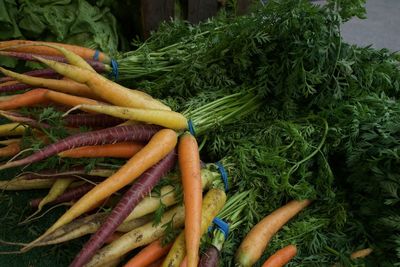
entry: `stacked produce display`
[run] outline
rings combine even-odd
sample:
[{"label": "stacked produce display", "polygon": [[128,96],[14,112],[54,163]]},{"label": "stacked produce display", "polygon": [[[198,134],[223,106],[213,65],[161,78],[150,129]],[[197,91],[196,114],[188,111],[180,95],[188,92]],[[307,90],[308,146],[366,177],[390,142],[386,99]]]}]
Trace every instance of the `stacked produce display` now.
[{"label": "stacked produce display", "polygon": [[332,1],[323,6],[300,1],[269,1],[243,17],[224,13],[196,26],[178,20],[165,23],[135,50],[111,55],[87,48],[59,43],[11,40],[0,42],[0,55],[24,61],[36,61],[42,69],[24,71],[2,67],[0,111],[3,122],[0,126],[1,148],[0,241],[0,261],[16,266],[187,266],[330,266],[396,266],[400,264],[400,226],[399,129],[400,105],[397,99],[400,88],[400,64],[398,55],[389,51],[351,45],[344,42],[340,34],[340,23],[354,15],[362,15],[362,8]]}]

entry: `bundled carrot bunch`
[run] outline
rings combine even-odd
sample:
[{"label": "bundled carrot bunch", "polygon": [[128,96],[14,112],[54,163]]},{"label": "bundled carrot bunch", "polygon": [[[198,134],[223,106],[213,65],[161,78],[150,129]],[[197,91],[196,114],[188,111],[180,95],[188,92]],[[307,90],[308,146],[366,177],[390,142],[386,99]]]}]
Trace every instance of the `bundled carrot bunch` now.
[{"label": "bundled carrot bunch", "polygon": [[[89,234],[93,234],[69,266],[117,266],[134,248],[145,247],[125,265],[130,266],[148,266],[154,262],[167,266],[215,266],[228,231],[215,230],[212,245],[199,260],[201,238],[221,218],[231,223],[231,231],[240,225],[240,213],[247,204],[245,200],[250,192],[236,192],[228,200],[225,192],[228,182],[223,165],[201,164],[198,143],[193,134],[192,123],[196,125],[199,133],[203,132],[217,124],[233,122],[232,109],[236,109],[236,117],[243,116],[259,107],[260,101],[252,95],[233,94],[204,105],[199,109],[186,110],[185,115],[171,110],[166,104],[141,91],[126,88],[99,74],[94,67],[100,63],[90,60],[95,51],[68,45],[49,43],[11,41],[0,43],[3,55],[26,55],[50,68],[21,74],[0,67],[0,71],[7,77],[1,79],[0,91],[27,90],[21,93],[3,95],[0,104],[0,115],[10,122],[0,126],[1,135],[6,137],[1,142],[0,156],[8,160],[0,166],[0,170],[32,167],[52,157],[75,159],[76,166],[63,166],[60,160],[49,170],[31,172],[22,170],[14,179],[1,181],[0,186],[3,190],[50,189],[45,197],[32,200],[30,205],[38,210],[23,222],[31,222],[44,206],[66,203],[70,206],[63,215],[38,238],[22,246],[20,252],[26,252],[36,247],[62,243]],[[29,106],[39,110],[64,111],[63,115],[57,119],[62,120],[63,128],[55,128],[45,120],[30,117]],[[122,158],[114,169],[104,168],[83,168],[81,163],[87,158]],[[286,208],[280,223],[273,222],[275,233],[287,221],[310,202],[292,202],[293,210]],[[255,238],[250,236],[238,251],[238,261],[244,266],[251,266],[261,255],[250,255],[251,261],[247,259],[246,242],[251,245]],[[260,231],[256,231],[256,238],[262,238],[261,254],[273,233],[265,233],[260,236]],[[31,149],[23,149],[27,135],[34,140]],[[50,131],[65,131],[63,138],[53,138]],[[101,53],[95,56],[101,61],[109,61],[108,57]],[[153,216],[161,207],[164,211],[161,216]],[[112,211],[104,211],[104,205],[109,206]],[[261,228],[272,223],[267,219]],[[188,122],[187,115],[194,121]],[[245,256],[241,260],[243,248]]]}]

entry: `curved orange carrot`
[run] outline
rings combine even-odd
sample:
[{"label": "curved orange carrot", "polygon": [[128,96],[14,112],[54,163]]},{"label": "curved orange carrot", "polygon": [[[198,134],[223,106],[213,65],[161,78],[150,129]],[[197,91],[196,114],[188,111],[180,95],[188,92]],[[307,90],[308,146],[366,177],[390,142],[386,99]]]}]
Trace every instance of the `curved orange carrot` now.
[{"label": "curved orange carrot", "polygon": [[162,246],[161,241],[159,238],[158,240],[154,241],[144,248],[124,265],[124,267],[130,267],[147,266],[160,258],[168,253],[172,245],[172,243],[171,243],[165,246]]},{"label": "curved orange carrot", "polygon": [[292,258],[296,256],[297,252],[297,247],[294,245],[289,245],[277,251],[272,255],[263,263],[262,267],[282,267],[289,262]]},{"label": "curved orange carrot", "polygon": [[293,217],[299,212],[310,204],[311,200],[303,200],[301,201],[293,200],[274,211],[256,224],[246,236],[239,247],[238,251],[236,253],[235,260],[238,266],[248,267],[253,265],[261,256],[265,250],[269,242],[276,232]]},{"label": "curved orange carrot", "polygon": [[96,186],[81,198],[64,214],[40,237],[26,246],[23,250],[26,250],[55,230],[81,215],[100,202],[110,196],[118,190],[132,182],[148,169],[166,156],[170,152],[173,150],[177,142],[177,135],[173,130],[167,129],[162,129],[151,138],[148,144],[144,147],[114,174]]},{"label": "curved orange carrot", "polygon": [[131,158],[135,154],[141,149],[143,148],[144,144],[132,142],[123,142],[119,143],[111,144],[92,146],[86,146],[68,150],[62,152],[57,155],[61,157],[76,158],[90,157],[88,158],[100,157],[104,157],[127,158]]},{"label": "curved orange carrot", "polygon": [[35,77],[17,73],[0,67],[0,71],[7,76],[12,77],[20,82],[33,86],[38,87],[42,87],[58,91],[75,95],[84,96],[89,96],[89,97],[93,96],[93,92],[89,87],[84,84],[69,80],[47,79],[48,78]]},{"label": "curved orange carrot", "polygon": [[154,109],[170,110],[170,108],[159,101],[153,98],[149,95],[141,91],[129,89],[110,80],[97,73],[93,72],[89,70],[66,64],[44,59],[40,57],[36,57],[38,60],[62,75],[79,83],[84,83],[91,88],[93,93],[102,99],[115,105],[119,106]]},{"label": "curved orange carrot", "polygon": [[178,148],[179,167],[181,172],[184,196],[185,212],[186,215],[185,220],[185,238],[188,261],[188,267],[196,267],[199,259],[198,253],[200,244],[201,233],[202,205],[202,191],[201,172],[200,159],[197,141],[193,135],[186,133],[180,137]]},{"label": "curved orange carrot", "polygon": [[0,148],[0,157],[6,157],[13,156],[20,152],[20,141],[16,141],[12,143],[11,143],[4,147]]},{"label": "curved orange carrot", "polygon": [[[96,51],[92,49],[79,46],[54,42],[49,42],[22,40],[11,40],[5,41],[0,42],[0,49],[4,50],[13,51],[23,52],[36,54],[49,55],[62,56],[62,53],[49,47],[41,46],[36,46],[38,44],[42,43],[52,45],[56,45],[64,48],[75,53],[85,59],[94,59]],[[101,52],[98,52],[98,60],[106,63],[110,63],[110,58],[105,54]],[[24,46],[30,44],[34,46]],[[16,46],[20,46],[25,45],[21,47],[14,47]]]},{"label": "curved orange carrot", "polygon": [[48,101],[45,95],[48,90],[46,89],[34,89],[24,93],[15,95],[11,98],[7,100],[3,101],[0,102],[0,110],[6,110],[17,109],[23,107],[31,106],[45,103]]}]

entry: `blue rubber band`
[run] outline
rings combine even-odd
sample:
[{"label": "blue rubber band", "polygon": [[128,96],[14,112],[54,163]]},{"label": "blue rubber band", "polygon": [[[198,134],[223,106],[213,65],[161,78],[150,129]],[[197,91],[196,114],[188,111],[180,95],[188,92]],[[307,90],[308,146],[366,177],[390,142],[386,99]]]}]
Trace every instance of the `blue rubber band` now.
[{"label": "blue rubber band", "polygon": [[195,132],[194,126],[192,121],[190,118],[188,121],[188,128],[190,133],[191,133],[194,137],[196,133]]},{"label": "blue rubber band", "polygon": [[215,226],[215,228],[221,231],[224,235],[225,240],[227,239],[229,232],[229,224],[224,221],[221,219],[217,217],[216,216],[213,220],[213,222]]},{"label": "blue rubber band", "polygon": [[93,60],[98,61],[99,60],[99,56],[100,52],[99,50],[95,50],[95,52],[93,56]]},{"label": "blue rubber band", "polygon": [[112,59],[111,60],[112,71],[111,75],[115,77],[113,78],[116,80],[118,80],[119,71],[118,70],[118,64],[116,60]]},{"label": "blue rubber band", "polygon": [[218,168],[219,172],[220,170],[221,177],[224,183],[225,191],[226,193],[228,190],[228,176],[226,171],[222,164],[220,162],[216,162],[216,164]]}]

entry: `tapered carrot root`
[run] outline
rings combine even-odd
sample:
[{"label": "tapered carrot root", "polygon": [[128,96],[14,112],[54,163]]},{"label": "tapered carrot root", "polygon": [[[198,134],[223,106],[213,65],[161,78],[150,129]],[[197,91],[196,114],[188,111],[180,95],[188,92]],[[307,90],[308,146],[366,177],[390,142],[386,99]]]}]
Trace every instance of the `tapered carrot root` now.
[{"label": "tapered carrot root", "polygon": [[123,196],[99,229],[84,246],[80,252],[69,266],[74,267],[82,266],[91,259],[91,258],[99,248],[103,245],[105,240],[109,237],[126,218],[134,208],[152,189],[164,175],[174,167],[176,160],[176,152],[172,151],[164,158],[141,175],[138,179],[129,189]]},{"label": "tapered carrot root", "polygon": [[167,245],[163,246],[161,240],[159,239],[155,241],[154,241],[144,248],[130,260],[124,265],[124,267],[128,267],[147,266],[168,253],[168,252],[172,246],[172,243]]},{"label": "tapered carrot root", "polygon": [[155,225],[151,222],[129,232],[125,234],[120,238],[109,245],[102,248],[92,259],[89,263],[85,265],[86,267],[103,266],[108,262],[116,258],[118,258],[132,250],[138,247],[146,245],[160,238],[164,235],[164,225],[167,223],[171,223],[172,227],[176,229],[182,226],[184,221],[184,209],[181,205],[173,209],[168,211],[164,213],[159,224]]},{"label": "tapered carrot root", "polygon": [[[90,132],[79,133],[68,137],[57,142],[49,145],[35,153],[22,159],[9,162],[0,166],[0,170],[24,165],[36,162],[63,151],[82,146],[91,145],[104,144],[121,141],[139,141],[146,142],[160,129],[158,126],[150,125],[133,125],[131,126],[123,126],[108,128]],[[16,127],[24,127],[15,123],[14,124],[0,125],[0,131],[2,127],[8,127],[5,132],[9,134],[19,131],[19,128],[13,129]]]},{"label": "tapered carrot root", "polygon": [[170,108],[143,92],[126,88],[94,72],[74,66],[37,57],[40,61],[64,76],[69,78],[79,83],[84,83],[92,89],[94,94],[111,103],[118,106],[153,109],[170,110]]},{"label": "tapered carrot root", "polygon": [[297,252],[297,247],[293,245],[289,245],[277,251],[272,255],[263,263],[262,267],[282,267],[289,262],[292,258],[296,256]]},{"label": "tapered carrot root", "polygon": [[162,129],[153,136],[147,145],[136,154],[113,175],[95,187],[80,199],[63,215],[40,237],[24,248],[24,250],[30,249],[30,246],[39,241],[58,228],[86,212],[96,204],[110,196],[117,191],[130,183],[140,176],[144,172],[163,158],[175,148],[177,141],[177,134],[173,131],[169,129]]},{"label": "tapered carrot root", "polygon": [[251,229],[251,230],[246,236],[239,247],[236,253],[235,260],[238,266],[246,266],[244,267],[252,266],[262,255],[271,239],[279,229],[304,208],[308,206],[311,202],[310,200],[305,200],[299,201],[293,200],[274,211],[263,219]]},{"label": "tapered carrot root", "polygon": [[0,102],[0,110],[5,110],[18,109],[22,107],[26,107],[31,106],[43,104],[49,101],[46,97],[47,89],[35,89],[26,92],[22,94],[18,94],[12,97],[12,98],[5,101]]},{"label": "tapered carrot root", "polygon": [[353,260],[367,257],[369,255],[373,252],[373,249],[371,248],[367,248],[363,249],[356,251],[352,253],[351,252],[350,258]]},{"label": "tapered carrot root", "polygon": [[[45,44],[60,46],[70,51],[71,51],[85,59],[94,59],[96,51],[91,49],[79,46],[60,43],[52,42],[41,42],[25,40],[11,40],[5,41],[0,42],[0,49],[2,50],[15,51],[36,54],[47,55],[62,56],[62,53],[56,50],[43,46],[26,46],[29,45],[34,45],[40,43],[47,43]],[[101,52],[98,52],[98,60],[105,63],[110,63],[110,58],[105,54]]]},{"label": "tapered carrot root", "polygon": [[17,81],[11,81],[0,84],[0,92],[8,92],[19,91],[32,88],[33,86],[23,83],[21,83]]},{"label": "tapered carrot root", "polygon": [[[12,77],[22,83],[27,84],[31,86],[45,88],[53,90],[80,96],[86,96],[90,97],[94,95],[93,94],[91,89],[85,85],[74,81],[68,80],[47,79],[45,78],[28,76],[26,75],[17,73],[0,67],[0,71],[7,76]],[[0,89],[1,91],[1,86]]]},{"label": "tapered carrot root", "polygon": [[180,137],[178,149],[179,161],[179,167],[181,171],[185,206],[185,236],[188,261],[188,267],[197,267],[199,259],[198,250],[199,252],[202,224],[202,194],[201,171],[199,152],[197,142],[194,136],[190,134],[185,134]]},{"label": "tapered carrot root", "polygon": [[27,117],[24,116],[16,112],[0,110],[0,116],[4,117],[13,122],[17,122],[22,124],[30,126],[32,128],[41,128],[46,129],[51,127],[48,124],[39,122],[34,119]]},{"label": "tapered carrot root", "polygon": [[168,128],[179,130],[187,129],[188,125],[187,118],[181,114],[177,112],[165,110],[152,110],[140,108],[132,108],[115,106],[107,105],[87,105],[83,104],[75,107],[71,110],[77,109],[81,109],[85,111],[90,111],[105,114],[119,118],[124,119],[143,122],[159,125]]},{"label": "tapered carrot root", "polygon": [[144,144],[140,143],[128,142],[124,142],[120,143],[110,144],[105,145],[93,146],[87,146],[64,151],[57,155],[61,157],[78,158],[89,157],[89,158],[100,157],[105,157],[126,158],[130,158],[134,155],[141,149],[143,148]]},{"label": "tapered carrot root", "polygon": [[[202,213],[201,222],[200,235],[203,235],[211,224],[213,219],[217,216],[218,212],[222,209],[225,204],[226,200],[226,196],[225,192],[221,190],[216,188],[211,188],[206,194],[203,201],[202,206]],[[183,260],[184,260],[185,254],[189,252],[185,242],[186,236],[186,231],[184,231],[176,238],[172,247],[163,263],[162,267],[179,267]],[[187,263],[189,264],[189,260]],[[198,253],[198,251],[195,252]]]}]

